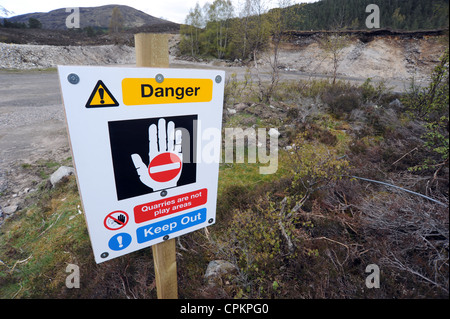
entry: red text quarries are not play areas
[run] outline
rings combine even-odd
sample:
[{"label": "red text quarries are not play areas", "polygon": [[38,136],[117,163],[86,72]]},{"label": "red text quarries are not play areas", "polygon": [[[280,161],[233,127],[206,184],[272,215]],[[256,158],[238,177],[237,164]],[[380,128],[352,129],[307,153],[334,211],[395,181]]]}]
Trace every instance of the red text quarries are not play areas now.
[{"label": "red text quarries are not play areas", "polygon": [[192,208],[205,204],[207,201],[207,189],[205,188],[199,190],[179,195],[165,199],[144,204],[140,205],[134,207],[134,215],[136,223],[140,223],[175,213]]}]

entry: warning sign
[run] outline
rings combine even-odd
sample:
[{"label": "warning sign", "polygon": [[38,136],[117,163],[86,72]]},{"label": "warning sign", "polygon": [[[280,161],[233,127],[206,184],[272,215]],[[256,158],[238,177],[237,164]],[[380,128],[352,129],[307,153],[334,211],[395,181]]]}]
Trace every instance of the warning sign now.
[{"label": "warning sign", "polygon": [[215,224],[221,141],[222,116],[225,75],[224,71],[212,70],[75,66],[59,66],[58,71],[77,180],[95,260],[98,264]]},{"label": "warning sign", "polygon": [[119,104],[103,82],[99,80],[96,85],[89,98],[86,104],[86,108],[103,107],[108,107],[119,106]]},{"label": "warning sign", "polygon": [[125,105],[142,105],[157,104],[178,103],[209,102],[212,98],[212,93],[213,81],[210,79],[192,79],[170,78],[166,78],[159,82],[154,78],[125,78],[122,82],[122,89],[124,93],[123,100]]},{"label": "warning sign", "polygon": [[157,201],[136,206],[134,209],[134,215],[136,223],[140,223],[148,221],[153,219],[162,217],[199,206],[205,204],[207,201],[207,189],[203,189],[192,192],[183,194],[173,197]]},{"label": "warning sign", "polygon": [[132,241],[132,238],[130,234],[126,233],[119,233],[112,237],[108,242],[108,247],[113,250],[116,251],[122,250],[128,247]]},{"label": "warning sign", "polygon": [[206,222],[207,214],[206,207],[198,210],[191,212],[159,222],[141,227],[136,230],[138,243],[144,243],[148,241],[156,239],[172,233],[186,229]]}]

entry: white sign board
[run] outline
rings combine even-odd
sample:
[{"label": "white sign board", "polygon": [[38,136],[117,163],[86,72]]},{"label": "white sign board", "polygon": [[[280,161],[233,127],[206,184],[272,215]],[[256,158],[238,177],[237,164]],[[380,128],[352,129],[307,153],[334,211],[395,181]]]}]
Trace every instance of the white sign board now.
[{"label": "white sign board", "polygon": [[180,69],[91,67],[80,66],[59,66],[58,68],[70,140],[80,193],[96,262],[99,263],[205,227],[215,223],[217,194],[218,172],[220,156],[222,115],[225,75],[223,71]]}]

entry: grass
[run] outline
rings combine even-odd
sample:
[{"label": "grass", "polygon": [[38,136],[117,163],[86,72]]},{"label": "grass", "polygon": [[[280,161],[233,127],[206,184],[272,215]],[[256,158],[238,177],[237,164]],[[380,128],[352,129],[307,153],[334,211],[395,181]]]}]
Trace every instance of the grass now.
[{"label": "grass", "polygon": [[[13,298],[59,298],[62,290],[69,297],[73,294],[89,297],[93,293],[91,289],[75,289],[71,291],[65,287],[65,279],[70,274],[65,271],[68,264],[73,263],[82,266],[83,273],[82,283],[88,280],[97,268],[112,267],[107,265],[95,265],[91,250],[90,243],[84,216],[78,213],[78,209],[81,204],[74,175],[70,176],[65,183],[60,184],[56,189],[49,189],[41,186],[35,195],[38,200],[35,204],[18,212],[4,223],[0,229],[0,298],[8,299]],[[237,206],[236,200],[242,200],[242,196],[248,196],[253,193],[257,193],[261,186],[276,181],[289,172],[284,160],[280,160],[279,170],[273,175],[259,175],[259,164],[220,164],[220,171],[218,196],[219,200],[217,214],[219,219],[226,219],[230,209]],[[50,171],[60,164],[54,162],[40,161],[35,164],[23,164],[22,168],[27,170],[36,169],[47,177]],[[114,265],[142,255],[147,265],[152,265],[151,254],[138,252],[117,259],[106,264]],[[204,271],[204,265],[199,258],[187,257],[189,271],[198,272]],[[201,234],[189,234],[186,240],[201,241]],[[213,231],[222,229],[220,222]],[[86,275],[87,269],[93,269],[92,274]],[[246,190],[243,192],[233,193],[235,189]],[[287,159],[286,154],[280,154],[280,158]],[[191,294],[190,288],[186,288],[186,293]]]},{"label": "grass", "polygon": [[0,298],[25,298],[51,296],[64,286],[66,274],[65,269],[68,263],[72,263],[76,259],[82,258],[90,250],[88,234],[83,216],[78,213],[80,202],[75,179],[72,175],[67,182],[59,188],[52,190],[44,188],[40,190],[39,201],[35,204],[18,212],[0,228],[0,254],[2,263],[0,267]]}]

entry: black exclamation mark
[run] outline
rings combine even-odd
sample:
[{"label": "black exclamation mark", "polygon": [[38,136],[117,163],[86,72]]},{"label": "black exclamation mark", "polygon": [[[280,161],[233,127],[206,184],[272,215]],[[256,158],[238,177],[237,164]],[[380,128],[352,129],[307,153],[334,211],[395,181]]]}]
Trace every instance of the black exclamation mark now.
[{"label": "black exclamation mark", "polygon": [[104,90],[103,88],[99,88],[98,92],[99,92],[101,100],[100,101],[101,104],[104,104],[105,103],[104,98]]}]

